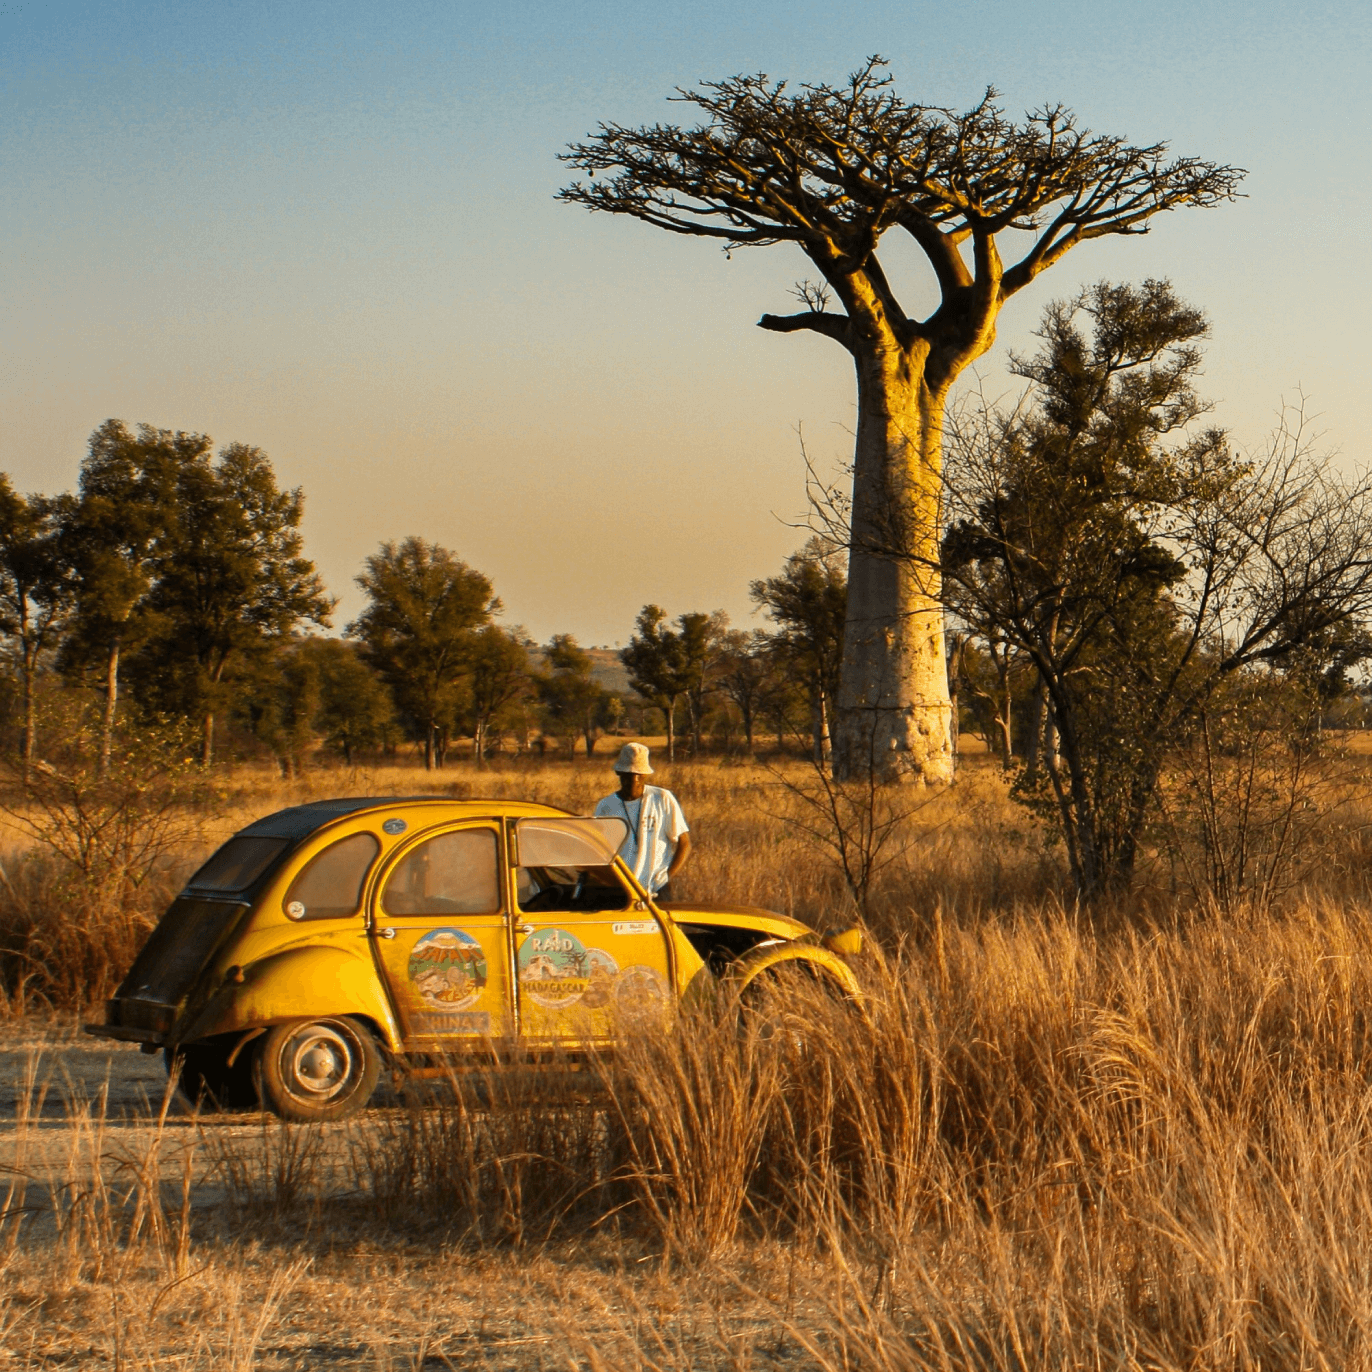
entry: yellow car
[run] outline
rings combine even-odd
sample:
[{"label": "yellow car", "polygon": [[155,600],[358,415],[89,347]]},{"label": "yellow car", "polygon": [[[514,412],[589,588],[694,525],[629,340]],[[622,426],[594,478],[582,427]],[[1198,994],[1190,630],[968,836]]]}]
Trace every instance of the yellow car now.
[{"label": "yellow car", "polygon": [[655,903],[616,855],[627,832],[622,819],[580,818],[541,804],[441,798],[350,798],[299,805],[258,820],[232,837],[198,870],[155,927],[92,1035],[137,1043],[179,1065],[183,1090],[231,1109],[263,1104],[289,1120],[339,1119],[364,1107],[385,1064],[398,1075],[432,1075],[479,1065],[535,1066],[589,1049],[606,1050],[637,1025],[660,1021],[680,999],[724,978],[741,989],[780,964],[799,961],[847,995],[857,997],[857,983],[845,959],[861,947],[856,929],[822,937],[794,919],[754,908]]}]

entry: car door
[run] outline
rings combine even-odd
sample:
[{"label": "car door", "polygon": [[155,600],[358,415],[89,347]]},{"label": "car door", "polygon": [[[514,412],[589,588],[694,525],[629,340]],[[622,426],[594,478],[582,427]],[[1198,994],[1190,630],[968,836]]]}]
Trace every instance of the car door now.
[{"label": "car door", "polygon": [[619,819],[520,819],[515,826],[515,954],[520,1036],[525,1043],[587,1044],[609,1042],[650,1022],[660,1022],[673,1003],[670,940],[655,915],[613,860],[625,828]]},{"label": "car door", "polygon": [[372,940],[409,1050],[425,1051],[459,1043],[511,1037],[512,976],[502,857],[502,830],[497,820],[453,824],[423,833],[397,853],[378,884],[372,915]]}]

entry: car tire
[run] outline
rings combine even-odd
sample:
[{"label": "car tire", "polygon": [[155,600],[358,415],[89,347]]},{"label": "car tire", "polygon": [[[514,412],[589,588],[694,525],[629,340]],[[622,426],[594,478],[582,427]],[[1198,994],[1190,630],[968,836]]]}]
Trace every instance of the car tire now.
[{"label": "car tire", "polygon": [[259,1102],[253,1072],[252,1055],[242,1051],[230,1066],[228,1058],[240,1036],[230,1035],[204,1042],[183,1045],[174,1050],[164,1048],[164,1059],[169,1075],[179,1069],[178,1090],[184,1099],[199,1110],[231,1112],[257,1109]]},{"label": "car tire", "polygon": [[759,1042],[786,1046],[793,1053],[803,1054],[809,1050],[816,1021],[804,1004],[817,996],[833,1004],[849,1004],[849,998],[841,986],[807,959],[781,962],[766,969],[744,986],[739,997],[739,1030]]},{"label": "car tire", "polygon": [[351,1016],[310,1020],[299,1020],[272,1027],[260,1041],[254,1060],[263,1104],[281,1118],[298,1122],[315,1122],[344,1119],[363,1110],[374,1091],[382,1068],[380,1048],[367,1028]]}]

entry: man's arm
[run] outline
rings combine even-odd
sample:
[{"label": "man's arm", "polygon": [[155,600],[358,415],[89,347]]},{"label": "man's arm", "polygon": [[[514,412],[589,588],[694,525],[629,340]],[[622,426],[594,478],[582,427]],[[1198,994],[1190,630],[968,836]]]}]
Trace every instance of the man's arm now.
[{"label": "man's arm", "polygon": [[677,840],[675,852],[667,870],[667,880],[669,883],[685,864],[693,847],[690,832],[682,832]]}]

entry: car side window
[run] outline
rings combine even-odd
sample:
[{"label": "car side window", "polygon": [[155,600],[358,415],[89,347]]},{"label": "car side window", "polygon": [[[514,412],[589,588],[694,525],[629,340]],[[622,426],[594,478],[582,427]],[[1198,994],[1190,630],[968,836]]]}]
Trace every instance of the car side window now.
[{"label": "car side window", "polygon": [[491,829],[468,829],[441,834],[419,844],[393,870],[383,892],[382,909],[385,914],[395,916],[497,913],[501,906],[496,837]]},{"label": "car side window", "polygon": [[516,871],[517,899],[521,910],[529,913],[564,912],[590,912],[627,909],[631,903],[631,894],[612,867],[605,865],[563,866],[520,866]]},{"label": "car side window", "polygon": [[288,917],[297,920],[336,918],[354,914],[360,909],[364,879],[381,848],[378,840],[371,833],[358,833],[334,843],[315,856],[293,881],[285,896],[284,909]]}]

